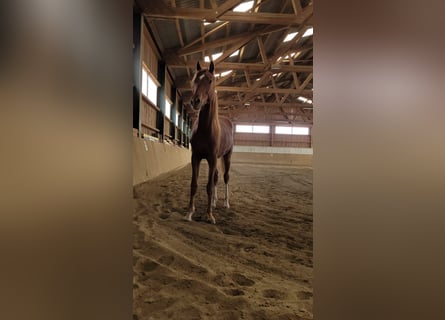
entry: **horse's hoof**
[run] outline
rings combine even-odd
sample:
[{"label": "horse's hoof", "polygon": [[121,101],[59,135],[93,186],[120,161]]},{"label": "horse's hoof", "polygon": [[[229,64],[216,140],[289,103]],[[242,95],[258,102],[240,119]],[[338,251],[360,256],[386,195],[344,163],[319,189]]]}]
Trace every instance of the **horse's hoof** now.
[{"label": "horse's hoof", "polygon": [[212,216],[208,216],[207,218],[207,222],[211,223],[212,224],[216,224],[216,221],[214,217]]}]

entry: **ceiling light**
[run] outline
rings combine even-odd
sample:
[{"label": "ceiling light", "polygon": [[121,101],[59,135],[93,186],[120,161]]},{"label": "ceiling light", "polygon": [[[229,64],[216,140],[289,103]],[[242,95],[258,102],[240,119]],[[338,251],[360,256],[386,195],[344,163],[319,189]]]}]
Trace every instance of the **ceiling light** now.
[{"label": "ceiling light", "polygon": [[299,100],[303,102],[306,102],[308,99],[304,97],[301,96],[297,98]]},{"label": "ceiling light", "polygon": [[312,27],[308,29],[307,29],[303,35],[303,37],[305,37],[313,35],[313,27]]},{"label": "ceiling light", "polygon": [[289,33],[285,38],[283,41],[283,42],[287,42],[293,39],[298,33],[299,32],[292,32],[294,33]]},{"label": "ceiling light", "polygon": [[237,6],[232,10],[235,12],[246,12],[250,10],[253,6],[254,1],[248,1],[243,3],[242,3]]}]

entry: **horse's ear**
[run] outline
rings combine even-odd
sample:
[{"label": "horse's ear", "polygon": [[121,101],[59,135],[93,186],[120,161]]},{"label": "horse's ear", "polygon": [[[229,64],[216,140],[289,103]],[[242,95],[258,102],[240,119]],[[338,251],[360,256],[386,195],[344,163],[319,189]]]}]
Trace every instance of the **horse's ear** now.
[{"label": "horse's ear", "polygon": [[209,72],[213,74],[214,70],[214,64],[212,60],[210,63]]},{"label": "horse's ear", "polygon": [[199,61],[197,63],[197,71],[200,71],[201,69],[201,67]]}]

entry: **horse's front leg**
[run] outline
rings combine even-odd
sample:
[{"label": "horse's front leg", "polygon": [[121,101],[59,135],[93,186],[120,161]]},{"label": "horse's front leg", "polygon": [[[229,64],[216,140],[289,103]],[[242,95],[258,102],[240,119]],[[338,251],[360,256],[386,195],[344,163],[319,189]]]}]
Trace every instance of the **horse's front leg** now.
[{"label": "horse's front leg", "polygon": [[213,198],[213,202],[212,204],[214,208],[216,207],[218,198],[217,193],[218,174],[218,170],[216,166],[214,178],[214,189]]},{"label": "horse's front leg", "polygon": [[191,159],[192,165],[192,172],[191,189],[190,194],[189,211],[185,218],[186,220],[191,221],[192,221],[192,216],[195,211],[194,198],[196,194],[198,185],[197,182],[199,176],[199,172],[200,162],[202,160],[197,157],[192,155],[192,161]]},{"label": "horse's front leg", "polygon": [[208,158],[209,170],[208,181],[207,185],[208,205],[207,207],[208,219],[211,223],[215,224],[216,222],[212,212],[212,204],[214,192],[215,182],[215,174],[216,170],[217,160],[216,156],[214,157],[210,157]]}]

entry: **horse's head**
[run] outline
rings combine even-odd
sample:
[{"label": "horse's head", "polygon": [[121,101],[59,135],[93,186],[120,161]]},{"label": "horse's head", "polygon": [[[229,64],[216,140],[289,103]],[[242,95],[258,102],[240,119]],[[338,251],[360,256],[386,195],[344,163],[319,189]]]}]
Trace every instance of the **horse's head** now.
[{"label": "horse's head", "polygon": [[193,109],[198,110],[212,99],[214,95],[215,80],[214,73],[214,64],[212,60],[208,70],[203,69],[202,70],[198,60],[197,65],[197,71],[195,75],[192,80],[192,96],[190,104],[192,105]]}]

